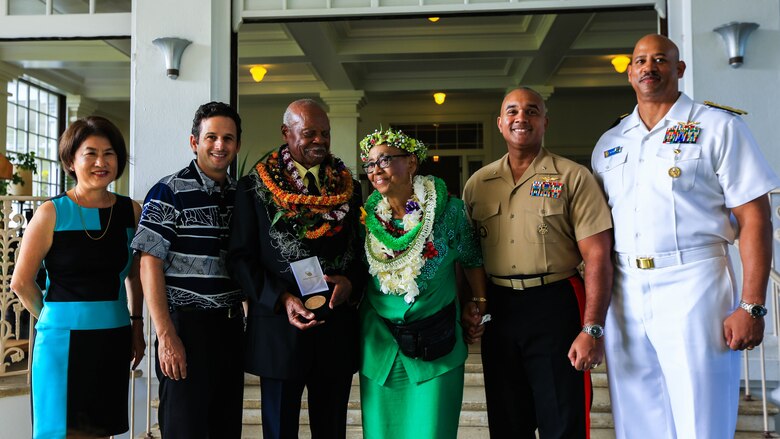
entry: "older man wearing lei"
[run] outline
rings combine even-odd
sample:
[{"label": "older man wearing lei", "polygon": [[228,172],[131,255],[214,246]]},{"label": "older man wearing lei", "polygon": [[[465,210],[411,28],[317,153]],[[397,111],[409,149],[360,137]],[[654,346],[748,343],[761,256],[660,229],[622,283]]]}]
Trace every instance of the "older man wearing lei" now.
[{"label": "older man wearing lei", "polygon": [[[359,191],[352,191],[357,184],[342,161],[330,154],[330,124],[325,112],[315,100],[303,99],[291,103],[284,114],[281,132],[284,144],[266,159],[257,162],[253,171],[238,182],[228,261],[233,276],[250,299],[246,333],[247,345],[246,371],[261,376],[262,426],[264,439],[294,438],[298,435],[302,391],[307,388],[311,437],[345,438],[347,410],[352,378],[358,367],[358,318],[355,304],[359,300],[367,275],[362,259],[362,241],[359,218],[361,199]],[[313,257],[317,257],[332,292],[327,315],[316,315],[306,307],[290,264]]]},{"label": "older man wearing lei", "polygon": [[467,351],[459,316],[461,307],[457,295],[455,268],[457,262],[462,266],[474,296],[466,299],[463,314],[466,342],[479,338],[483,329],[480,324],[485,305],[485,278],[479,244],[461,200],[449,197],[444,182],[432,176],[416,176],[419,166],[426,156],[426,145],[400,132],[389,129],[368,134],[360,143],[363,166],[375,190],[367,200],[365,222],[367,230],[365,250],[372,278],[360,308],[363,353],[360,374],[360,383],[364,438],[456,438],[463,393],[464,367]]}]

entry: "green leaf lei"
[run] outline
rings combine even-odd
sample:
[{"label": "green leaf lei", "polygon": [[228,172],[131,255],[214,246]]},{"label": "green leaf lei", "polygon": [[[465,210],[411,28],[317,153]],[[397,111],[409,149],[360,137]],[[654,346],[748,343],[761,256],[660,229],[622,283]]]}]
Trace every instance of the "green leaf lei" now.
[{"label": "green leaf lei", "polygon": [[[375,189],[365,202],[365,207],[368,214],[365,220],[368,231],[377,238],[380,242],[393,251],[401,251],[407,248],[416,237],[422,226],[422,222],[406,233],[398,237],[392,236],[385,228],[375,213],[377,205],[381,200],[383,196]],[[436,217],[440,215],[446,205],[447,199],[447,190],[444,181],[434,176],[435,189],[437,194],[435,213]]]}]

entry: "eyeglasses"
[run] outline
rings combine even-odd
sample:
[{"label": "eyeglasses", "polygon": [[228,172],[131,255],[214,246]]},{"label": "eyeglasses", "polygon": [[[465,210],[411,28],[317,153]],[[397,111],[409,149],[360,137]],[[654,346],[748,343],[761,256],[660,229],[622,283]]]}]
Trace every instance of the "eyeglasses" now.
[{"label": "eyeglasses", "polygon": [[375,171],[377,164],[380,168],[384,169],[390,166],[392,159],[396,157],[405,157],[411,155],[407,153],[408,154],[386,155],[381,156],[375,161],[368,162],[362,165],[362,167],[367,174],[371,174]]}]

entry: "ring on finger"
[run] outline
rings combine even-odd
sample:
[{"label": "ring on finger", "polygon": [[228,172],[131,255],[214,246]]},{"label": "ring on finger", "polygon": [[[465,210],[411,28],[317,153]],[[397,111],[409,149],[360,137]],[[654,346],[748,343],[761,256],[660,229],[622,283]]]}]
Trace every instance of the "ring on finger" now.
[{"label": "ring on finger", "polygon": [[748,346],[747,345],[746,350],[753,350],[754,348],[754,346]]}]

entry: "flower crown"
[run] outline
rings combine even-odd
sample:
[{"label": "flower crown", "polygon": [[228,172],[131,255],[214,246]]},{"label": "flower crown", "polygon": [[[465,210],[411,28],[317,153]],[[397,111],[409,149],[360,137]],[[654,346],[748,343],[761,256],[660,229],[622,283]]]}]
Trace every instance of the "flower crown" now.
[{"label": "flower crown", "polygon": [[400,130],[396,131],[389,127],[386,131],[377,130],[363,138],[360,143],[361,152],[360,156],[362,161],[367,161],[369,152],[371,148],[377,145],[385,144],[391,146],[401,149],[411,154],[416,155],[420,164],[427,156],[427,146],[422,142],[406,135]]}]

